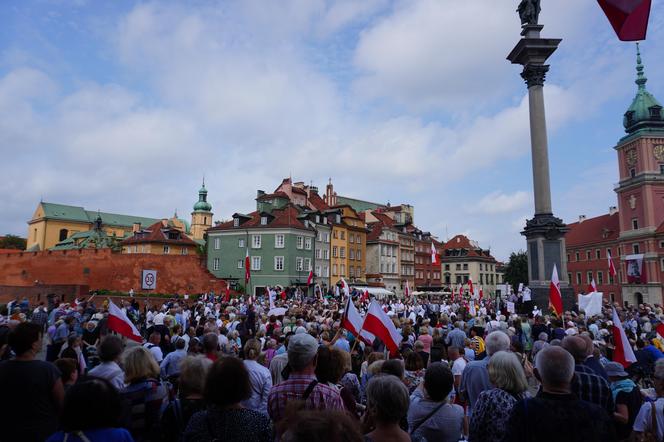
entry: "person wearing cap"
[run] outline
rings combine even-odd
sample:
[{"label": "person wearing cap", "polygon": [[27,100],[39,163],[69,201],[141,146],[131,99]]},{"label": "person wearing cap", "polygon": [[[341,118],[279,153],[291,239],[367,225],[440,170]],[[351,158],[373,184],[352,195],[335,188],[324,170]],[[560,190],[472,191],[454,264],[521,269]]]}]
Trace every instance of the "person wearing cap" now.
[{"label": "person wearing cap", "polygon": [[620,363],[616,362],[608,362],[604,367],[610,381],[610,386],[614,401],[616,405],[616,411],[612,414],[616,425],[616,430],[619,440],[628,440],[631,434],[633,425],[637,414],[639,411],[642,401],[640,390],[634,382],[630,379],[628,374]]},{"label": "person wearing cap", "polygon": [[295,402],[292,406],[301,405],[303,409],[316,410],[344,410],[343,403],[339,392],[334,388],[318,382],[315,375],[315,370],[317,362],[318,341],[308,333],[292,335],[289,340],[287,352],[290,371],[288,379],[272,387],[268,396],[268,413],[273,422],[278,425],[285,416],[287,404]]}]

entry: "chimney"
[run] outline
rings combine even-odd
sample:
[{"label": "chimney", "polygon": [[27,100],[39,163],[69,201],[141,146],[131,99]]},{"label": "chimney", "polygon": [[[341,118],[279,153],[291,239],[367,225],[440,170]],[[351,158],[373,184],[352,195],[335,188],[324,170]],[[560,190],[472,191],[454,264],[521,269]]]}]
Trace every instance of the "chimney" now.
[{"label": "chimney", "polygon": [[610,206],[609,209],[609,215],[613,215],[619,212],[616,206]]},{"label": "chimney", "polygon": [[587,216],[585,215],[580,215],[579,217],[579,221],[577,222],[581,223],[584,222],[587,218]]},{"label": "chimney", "polygon": [[132,228],[132,232],[135,233],[141,230],[141,223],[139,222],[134,222]]}]

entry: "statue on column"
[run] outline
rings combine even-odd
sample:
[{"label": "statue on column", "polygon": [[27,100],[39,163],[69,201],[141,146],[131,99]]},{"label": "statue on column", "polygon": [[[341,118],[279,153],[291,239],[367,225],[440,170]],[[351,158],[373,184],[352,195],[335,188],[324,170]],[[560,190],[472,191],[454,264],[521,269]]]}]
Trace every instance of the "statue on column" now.
[{"label": "statue on column", "polygon": [[538,18],[541,11],[541,0],[521,0],[517,10],[519,14],[521,21],[522,26],[527,25],[538,25]]}]

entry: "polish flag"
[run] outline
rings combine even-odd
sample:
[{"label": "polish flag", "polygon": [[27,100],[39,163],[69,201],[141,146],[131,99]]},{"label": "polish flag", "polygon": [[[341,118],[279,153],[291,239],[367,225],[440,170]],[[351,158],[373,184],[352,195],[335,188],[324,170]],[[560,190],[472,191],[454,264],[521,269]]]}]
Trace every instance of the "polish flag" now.
[{"label": "polish flag", "polygon": [[114,331],[121,335],[137,342],[142,343],[143,339],[135,325],[130,321],[126,314],[111,301],[109,299],[109,315],[107,324],[109,329]]},{"label": "polish flag", "polygon": [[463,292],[464,294],[463,288],[463,284],[460,284],[459,287],[459,302],[460,300],[460,303],[463,298]]},{"label": "polish flag", "polygon": [[549,302],[549,306],[552,310],[558,317],[562,317],[563,309],[562,296],[560,288],[560,284],[556,265],[554,264],[550,286]]},{"label": "polish flag", "polygon": [[361,301],[363,302],[371,298],[369,294],[368,289],[365,289],[365,290],[362,296]]},{"label": "polish flag", "polygon": [[375,338],[373,334],[364,329],[364,322],[365,320],[357,310],[351,298],[348,297],[344,309],[344,313],[341,322],[341,327],[347,330],[360,339],[369,344],[372,344]]},{"label": "polish flag", "polygon": [[275,304],[274,303],[276,295],[276,291],[270,288],[268,288],[268,296],[270,309],[274,309],[275,308]]},{"label": "polish flag", "polygon": [[438,254],[434,244],[432,240],[431,245],[431,260],[432,264],[436,265],[440,265],[440,258]]},{"label": "polish flag", "polygon": [[607,254],[608,264],[609,274],[615,278],[617,274],[617,272],[612,260],[612,258],[610,253],[607,249]]},{"label": "polish flag", "polygon": [[406,282],[404,290],[404,295],[406,298],[410,297],[410,292],[409,283],[407,279]]},{"label": "polish flag", "polygon": [[483,298],[483,291],[482,287],[480,287],[479,294],[479,300],[481,301]]},{"label": "polish flag", "polygon": [[344,278],[342,277],[341,279],[342,289],[344,293],[347,297],[350,297],[350,292],[349,287]]},{"label": "polish flag", "polygon": [[313,270],[310,270],[310,272],[308,276],[307,282],[307,286],[311,285],[312,281],[313,281],[314,275]]},{"label": "polish flag", "polygon": [[587,293],[592,293],[597,292],[597,287],[594,278],[592,278],[590,283],[587,288]]},{"label": "polish flag", "polygon": [[383,310],[377,301],[373,301],[370,305],[366,317],[365,315],[363,329],[380,338],[385,344],[390,351],[391,354],[396,354],[398,351],[399,345],[403,338],[388,315]]},{"label": "polish flag", "polygon": [[469,291],[472,295],[474,293],[473,286],[472,278],[469,277],[468,282],[469,287]]},{"label": "polish flag", "polygon": [[251,276],[250,269],[250,259],[249,255],[248,248],[246,248],[245,267],[245,284],[248,284],[250,280]]},{"label": "polish flag", "polygon": [[638,41],[645,40],[647,31],[648,23],[651,7],[651,0],[598,0],[599,5],[603,10],[619,39],[623,41]]},{"label": "polish flag", "polygon": [[613,361],[621,363],[625,368],[637,361],[634,352],[623,328],[619,317],[614,307],[613,310],[613,335],[615,348],[613,352]]},{"label": "polish flag", "polygon": [[227,284],[225,294],[225,301],[226,303],[230,302],[230,288]]},{"label": "polish flag", "polygon": [[661,322],[657,325],[656,330],[657,334],[659,335],[661,340],[664,340],[664,323],[661,323]]}]

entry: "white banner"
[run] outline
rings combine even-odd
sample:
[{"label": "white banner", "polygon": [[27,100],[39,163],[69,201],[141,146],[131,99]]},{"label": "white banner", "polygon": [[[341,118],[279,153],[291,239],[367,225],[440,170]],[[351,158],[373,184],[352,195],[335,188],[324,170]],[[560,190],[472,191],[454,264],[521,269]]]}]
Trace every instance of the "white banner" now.
[{"label": "white banner", "polygon": [[513,302],[507,302],[506,305],[507,311],[510,313],[515,313],[515,303]]},{"label": "white banner", "polygon": [[142,289],[151,290],[156,289],[157,283],[157,270],[142,270],[142,276],[141,285]]},{"label": "white banner", "polygon": [[578,304],[579,310],[584,312],[588,317],[601,315],[602,311],[603,293],[599,292],[594,292],[589,294],[585,295],[578,294]]}]

